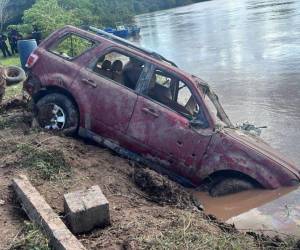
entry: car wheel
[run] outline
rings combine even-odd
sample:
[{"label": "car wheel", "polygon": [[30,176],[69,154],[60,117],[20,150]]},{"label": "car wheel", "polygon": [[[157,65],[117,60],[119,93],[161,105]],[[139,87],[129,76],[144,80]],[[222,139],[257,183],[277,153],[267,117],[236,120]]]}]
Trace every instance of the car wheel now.
[{"label": "car wheel", "polygon": [[65,134],[70,135],[75,134],[78,128],[79,116],[78,112],[73,102],[69,98],[62,94],[57,93],[53,93],[45,96],[40,99],[36,104],[37,111],[36,116],[38,122],[41,127],[50,130],[59,131],[63,131]]},{"label": "car wheel", "polygon": [[219,181],[213,185],[212,186],[209,191],[209,192],[212,197],[216,197],[226,195],[235,193],[251,189],[253,189],[255,186],[256,185],[249,180],[248,180],[240,178],[226,178]]}]

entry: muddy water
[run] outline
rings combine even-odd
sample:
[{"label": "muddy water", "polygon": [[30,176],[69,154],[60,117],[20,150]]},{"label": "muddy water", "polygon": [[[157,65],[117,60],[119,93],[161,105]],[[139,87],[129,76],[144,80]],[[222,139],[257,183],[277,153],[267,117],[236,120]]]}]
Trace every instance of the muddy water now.
[{"label": "muddy water", "polygon": [[[300,118],[300,1],[292,0],[213,0],[179,8],[142,15],[136,17],[136,22],[142,28],[140,39],[136,41],[144,46],[155,50],[177,63],[180,67],[208,81],[219,95],[223,106],[234,123],[245,121],[249,121],[261,126],[265,125],[269,127],[263,131],[262,137],[273,146],[285,154],[300,166],[300,134],[299,130]],[[198,194],[205,206],[207,211],[225,220],[232,216],[243,212],[272,200],[291,190],[285,189],[270,191],[252,191],[217,199],[213,199],[202,193]]]},{"label": "muddy water", "polygon": [[257,190],[247,191],[232,195],[228,195],[223,197],[214,198],[210,197],[208,193],[198,192],[194,193],[197,198],[204,204],[204,208],[206,213],[216,215],[220,220],[226,221],[232,217],[248,211],[253,208],[261,206],[290,192],[296,189],[293,187],[285,187],[275,190]]}]

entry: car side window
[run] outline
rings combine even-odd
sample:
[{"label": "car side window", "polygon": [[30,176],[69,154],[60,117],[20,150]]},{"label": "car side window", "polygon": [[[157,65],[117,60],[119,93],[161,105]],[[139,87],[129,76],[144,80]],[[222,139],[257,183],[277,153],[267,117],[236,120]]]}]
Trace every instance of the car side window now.
[{"label": "car side window", "polygon": [[142,72],[144,68],[144,63],[136,58],[135,57],[126,55],[119,52],[110,52],[97,59],[96,63],[92,66],[92,70],[97,74],[109,79],[113,80],[115,82],[125,86],[131,89],[135,90],[140,77]]},{"label": "car side window", "polygon": [[199,111],[199,106],[196,101],[189,88],[184,82],[177,78],[164,71],[160,70],[155,70],[149,85],[148,96],[156,101],[161,103],[175,111],[181,114],[190,120],[195,119]]},{"label": "car side window", "polygon": [[54,47],[50,48],[50,51],[64,58],[70,60],[77,57],[81,55],[89,49],[93,47],[95,44],[95,42],[77,35],[75,34],[69,34],[57,43]]}]

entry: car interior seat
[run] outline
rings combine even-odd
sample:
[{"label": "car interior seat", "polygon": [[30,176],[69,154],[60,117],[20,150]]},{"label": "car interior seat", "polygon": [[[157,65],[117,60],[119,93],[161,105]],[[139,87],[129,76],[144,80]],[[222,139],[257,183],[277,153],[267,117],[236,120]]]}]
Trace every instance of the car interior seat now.
[{"label": "car interior seat", "polygon": [[112,80],[114,80],[118,82],[119,83],[123,84],[123,77],[122,73],[123,69],[123,64],[121,60],[118,60],[114,61],[111,67],[112,75]]}]

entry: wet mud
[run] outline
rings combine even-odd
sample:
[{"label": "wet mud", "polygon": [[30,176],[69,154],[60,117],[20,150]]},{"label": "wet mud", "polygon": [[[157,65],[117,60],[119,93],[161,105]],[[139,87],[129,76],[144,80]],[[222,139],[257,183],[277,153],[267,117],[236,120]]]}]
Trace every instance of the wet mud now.
[{"label": "wet mud", "polygon": [[195,207],[202,210],[203,208],[199,200],[194,197],[190,192],[186,191],[183,187],[176,183],[172,181],[167,177],[160,174],[148,168],[140,166],[136,166],[133,171],[131,175],[132,179],[135,184],[144,194],[146,199],[159,204],[164,205],[173,205],[180,208],[190,208]]}]

